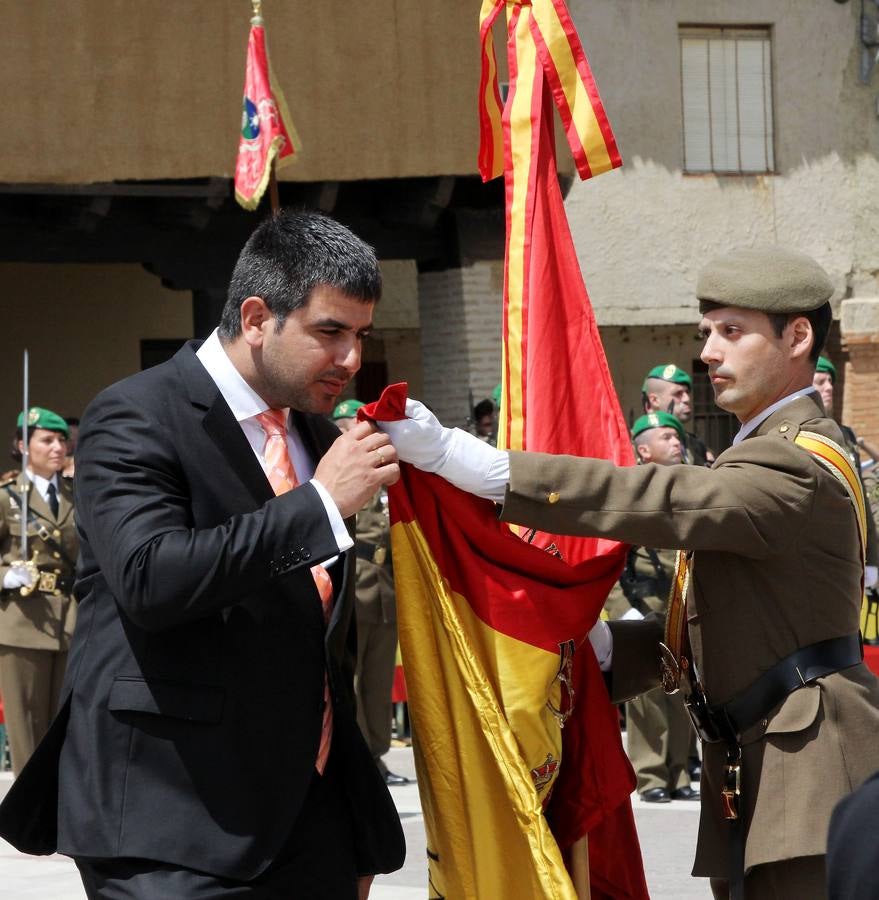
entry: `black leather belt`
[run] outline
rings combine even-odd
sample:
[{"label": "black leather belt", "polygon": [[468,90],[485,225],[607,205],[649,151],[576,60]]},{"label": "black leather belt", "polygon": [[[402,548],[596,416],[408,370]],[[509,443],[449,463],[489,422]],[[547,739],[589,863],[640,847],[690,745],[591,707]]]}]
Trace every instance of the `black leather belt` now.
[{"label": "black leather belt", "polygon": [[381,545],[377,545],[366,541],[355,540],[355,554],[359,558],[372,562],[377,565],[383,565],[387,558],[387,548]]},{"label": "black leather belt", "polygon": [[703,693],[700,697],[696,691],[686,699],[687,708],[701,738],[710,743],[733,740],[768,714],[792,692],[821,678],[858,664],[864,659],[860,633],[826,640],[798,649],[761,674],[749,687],[725,704],[709,704]]}]

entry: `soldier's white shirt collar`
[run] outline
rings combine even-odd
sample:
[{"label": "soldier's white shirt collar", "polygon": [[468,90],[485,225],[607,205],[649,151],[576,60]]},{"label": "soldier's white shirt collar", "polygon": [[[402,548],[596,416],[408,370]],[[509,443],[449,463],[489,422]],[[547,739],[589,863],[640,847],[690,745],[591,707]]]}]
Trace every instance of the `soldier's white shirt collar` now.
[{"label": "soldier's white shirt collar", "polygon": [[57,474],[53,474],[52,479],[47,479],[26,469],[27,476],[36,488],[43,500],[48,502],[48,487],[50,483],[55,486],[56,492],[60,493],[59,488],[58,478]]},{"label": "soldier's white shirt collar", "polygon": [[813,387],[809,386],[801,389],[777,401],[762,411],[757,415],[742,425],[740,429],[733,439],[733,445],[737,445],[756,429],[759,425],[775,412],[794,400],[816,393]]}]

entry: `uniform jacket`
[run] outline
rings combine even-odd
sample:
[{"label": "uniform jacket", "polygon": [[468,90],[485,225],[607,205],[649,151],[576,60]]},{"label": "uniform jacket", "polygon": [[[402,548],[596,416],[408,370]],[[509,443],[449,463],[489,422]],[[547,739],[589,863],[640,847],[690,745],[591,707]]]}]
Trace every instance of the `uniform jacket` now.
[{"label": "uniform jacket", "polygon": [[380,564],[361,556],[357,558],[356,585],[357,621],[377,624],[390,624],[396,622],[396,611],[392,562],[390,543],[390,528],[386,502],[382,498],[382,491],[378,491],[356,517],[356,539],[385,550],[384,561]]},{"label": "uniform jacket", "polygon": [[[74,516],[72,488],[69,479],[58,478],[59,513],[56,520],[44,499],[25,475],[21,475],[7,484],[16,497],[11,496],[6,485],[0,487],[0,583],[13,562],[21,559],[21,509],[17,498],[21,498],[24,490],[29,486],[28,503],[33,523],[28,526],[28,558],[37,552],[36,564],[42,570],[57,572],[72,579],[78,544]],[[36,591],[25,597],[16,591],[0,590],[0,645],[42,650],[67,651],[74,628],[77,607],[71,591],[53,594]],[[39,535],[37,523],[45,528],[63,551],[63,555],[47,544]]]},{"label": "uniform jacket", "polygon": [[[353,554],[347,553],[331,568],[336,602],[327,628],[310,567],[339,553],[323,505],[310,483],[276,498],[237,421],[194,353],[199,343],[191,341],[170,361],[110,387],[93,401],[82,420],[77,455],[76,493],[81,552],[76,593],[80,601],[79,618],[69,657],[63,710],[0,808],[0,833],[24,849],[51,850],[57,808],[57,849],[71,856],[147,858],[245,881],[266,870],[289,834],[312,778],[321,730],[325,671],[329,676],[334,712],[333,749],[351,801],[359,873],[386,872],[402,865],[404,846],[398,815],[356,725],[353,701]],[[299,433],[316,459],[339,433],[322,417],[295,414]],[[54,797],[44,789],[57,771],[59,783]]]},{"label": "uniform jacket", "polygon": [[[810,395],[793,401],[771,415],[751,435],[719,456],[713,468],[649,465],[620,469],[605,461],[510,453],[511,474],[502,516],[506,520],[553,532],[611,537],[639,545],[695,550],[687,613],[693,654],[711,703],[724,703],[750,685],[763,671],[798,648],[826,639],[858,632],[862,567],[854,508],[840,483],[792,441],[800,429],[815,431],[841,442],[840,431]],[[747,866],[825,852],[827,829],[833,805],[879,767],[879,682],[862,663],[793,692],[761,722],[742,736]],[[642,622],[614,622],[613,690],[620,700],[658,684],[657,640],[661,639],[662,618],[649,617]],[[726,823],[721,819],[719,798],[723,745],[706,743],[702,786],[702,810],[694,875],[727,875]]]}]

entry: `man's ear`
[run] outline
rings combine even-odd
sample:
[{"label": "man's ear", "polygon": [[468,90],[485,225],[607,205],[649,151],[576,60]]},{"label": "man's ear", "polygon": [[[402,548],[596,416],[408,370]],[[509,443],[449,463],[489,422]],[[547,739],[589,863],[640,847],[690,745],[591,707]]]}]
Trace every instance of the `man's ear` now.
[{"label": "man's ear", "polygon": [[246,343],[253,347],[261,347],[266,329],[274,327],[274,317],[263,299],[255,296],[251,296],[242,301],[240,309],[241,327],[241,334]]},{"label": "man's ear", "polygon": [[800,359],[808,355],[812,347],[814,336],[812,325],[808,318],[804,316],[796,316],[788,323],[790,359]]},{"label": "man's ear", "polygon": [[635,448],[636,454],[641,462],[650,462],[652,457],[648,446],[642,443],[636,443]]}]

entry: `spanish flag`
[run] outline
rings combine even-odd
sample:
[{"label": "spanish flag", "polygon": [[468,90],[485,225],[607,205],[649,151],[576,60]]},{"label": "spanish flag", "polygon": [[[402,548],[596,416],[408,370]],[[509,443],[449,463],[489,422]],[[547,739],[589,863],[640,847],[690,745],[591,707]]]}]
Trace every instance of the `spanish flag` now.
[{"label": "spanish flag", "polygon": [[[390,488],[391,535],[398,603],[398,630],[406,668],[417,771],[427,839],[430,898],[547,898],[577,900],[578,896],[566,867],[564,853],[582,834],[590,833],[591,898],[647,898],[629,800],[635,779],[621,744],[617,716],[591,648],[580,649],[620,568],[614,556],[600,555],[575,567],[521,539],[497,519],[494,504],[464,493],[442,479],[403,464],[401,481]],[[360,417],[390,421],[404,417],[406,385],[388,387],[378,402],[360,410]]]},{"label": "spanish flag", "polygon": [[269,181],[272,166],[276,159],[278,166],[292,162],[295,153],[301,149],[301,145],[268,59],[264,22],[258,11],[259,4],[255,3],[255,14],[252,18],[248,44],[241,130],[235,175],[235,198],[241,206],[249,210],[256,209]]}]

